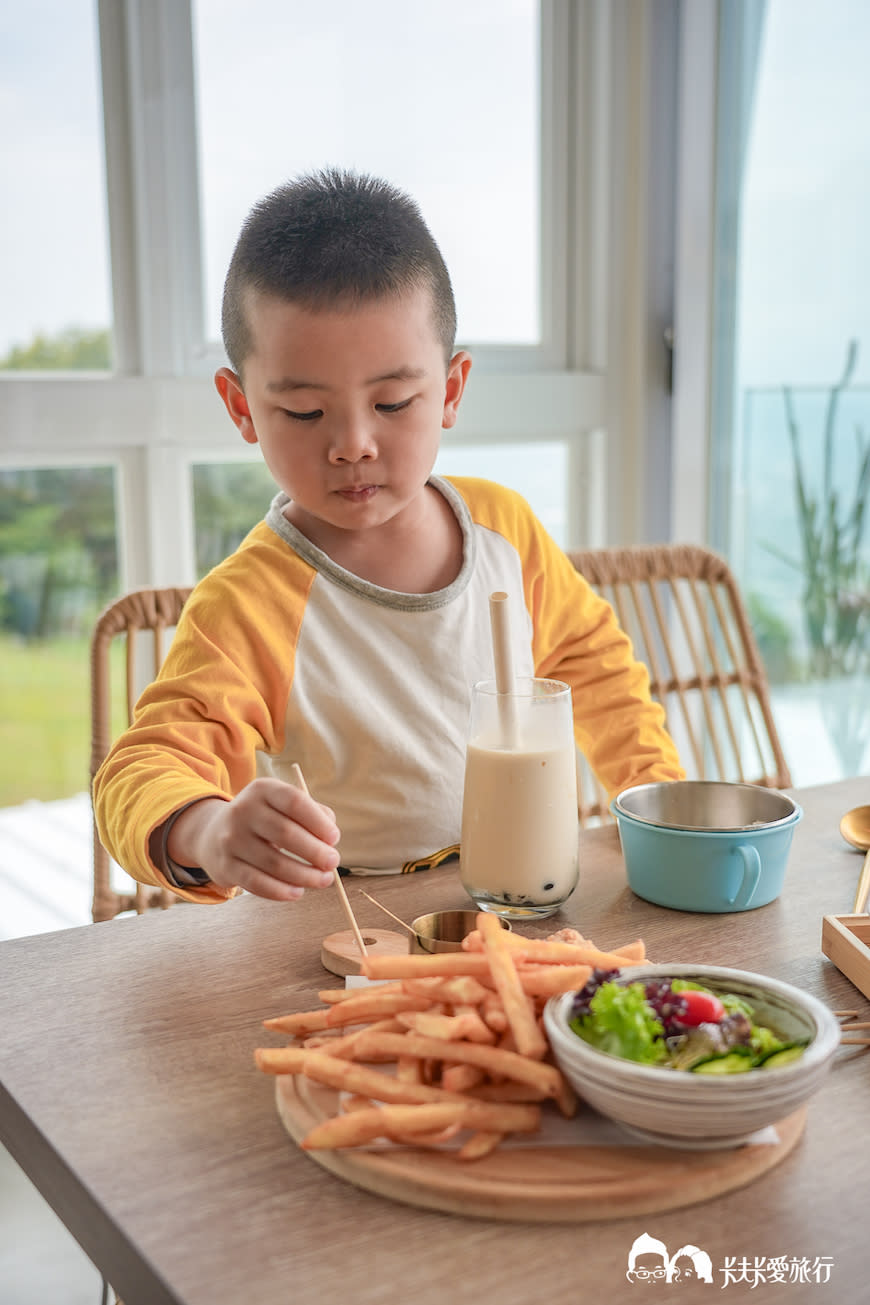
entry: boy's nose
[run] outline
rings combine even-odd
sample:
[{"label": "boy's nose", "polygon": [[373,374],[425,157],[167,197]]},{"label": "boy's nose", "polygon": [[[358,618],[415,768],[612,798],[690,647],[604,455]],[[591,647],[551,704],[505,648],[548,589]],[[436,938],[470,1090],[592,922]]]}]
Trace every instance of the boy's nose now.
[{"label": "boy's nose", "polygon": [[353,463],[365,460],[373,460],[377,455],[377,446],[373,435],[365,422],[361,420],[342,422],[334,432],[330,443],[328,456],[331,462],[337,464],[345,462]]}]

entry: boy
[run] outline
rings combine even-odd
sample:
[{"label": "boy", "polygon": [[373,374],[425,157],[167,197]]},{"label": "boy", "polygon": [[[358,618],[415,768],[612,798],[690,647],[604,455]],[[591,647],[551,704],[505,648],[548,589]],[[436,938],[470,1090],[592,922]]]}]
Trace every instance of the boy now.
[{"label": "boy", "polygon": [[[376,179],[329,171],[283,186],[255,207],[244,225],[227,274],[222,329],[230,365],[216,372],[217,391],[245,441],[258,444],[281,493],[238,550],[200,583],[186,606],[165,666],[139,703],[134,725],[118,740],[95,779],[94,802],[103,842],[131,875],[196,900],[220,901],[240,889],[282,901],[329,883],[338,865],[363,873],[395,873],[438,862],[457,850],[460,824],[465,742],[471,685],[493,674],[488,598],[496,588],[510,593],[516,673],[562,679],[573,686],[576,738],[610,794],[632,784],[683,777],[675,749],[648,694],[648,682],[608,604],[594,595],[518,495],[485,481],[431,478],[442,429],[453,427],[472,362],[467,352],[454,352],[455,312],[450,279],[435,243],[412,200]],[[311,796],[290,785],[293,762],[301,765]]]}]

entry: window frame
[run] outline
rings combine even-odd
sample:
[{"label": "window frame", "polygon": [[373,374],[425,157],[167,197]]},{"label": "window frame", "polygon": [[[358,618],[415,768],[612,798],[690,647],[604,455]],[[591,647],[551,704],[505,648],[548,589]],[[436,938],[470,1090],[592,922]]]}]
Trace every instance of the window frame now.
[{"label": "window frame", "polygon": [[[0,373],[0,465],[19,466],[112,461],[119,469],[119,553],[122,563],[121,586],[188,584],[195,580],[190,462],[251,456],[224,413],[212,384],[212,373],[225,359],[204,342],[191,15],[188,0],[98,0],[116,369],[109,375]],[[645,250],[629,276],[621,269],[630,236],[614,218],[621,196],[615,188],[631,144],[644,160],[647,83],[623,75],[627,52],[645,69],[650,56],[650,14],[625,0],[541,0],[541,148],[542,346],[474,347],[474,368],[458,426],[445,434],[445,444],[563,439],[569,448],[567,503],[569,549],[626,541],[641,532],[645,430],[636,413],[651,372],[634,322],[643,318],[647,292],[644,267],[655,251]],[[641,194],[633,230],[644,220],[646,196]]]}]

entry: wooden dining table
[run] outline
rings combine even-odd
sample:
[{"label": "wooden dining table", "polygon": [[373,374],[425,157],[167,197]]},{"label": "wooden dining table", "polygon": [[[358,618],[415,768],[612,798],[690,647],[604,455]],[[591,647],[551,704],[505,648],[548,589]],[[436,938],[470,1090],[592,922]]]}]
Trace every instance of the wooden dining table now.
[{"label": "wooden dining table", "polygon": [[[277,1114],[273,1080],[254,1067],[254,1048],[280,1042],[261,1028],[266,1017],[316,1007],[318,990],[340,983],[321,966],[321,939],[346,927],[337,893],[326,889],[282,905],[244,895],[220,906],[175,905],[170,910],[0,943],[0,1139],[127,1305],[371,1305],[412,1299],[420,1305],[636,1302],[644,1293],[662,1301],[678,1288],[627,1278],[629,1250],[643,1232],[671,1249],[691,1244],[709,1253],[715,1282],[683,1282],[669,1299],[861,1303],[868,1298],[867,1218],[870,1184],[865,1114],[870,1108],[870,1048],[843,1046],[809,1109],[803,1135],[781,1162],[743,1187],[701,1202],[659,1212],[538,1222],[446,1213],[374,1194],[329,1172],[291,1139]],[[629,890],[616,831],[610,826],[581,833],[579,886],[557,916],[520,928],[537,937],[570,924],[604,948],[641,938],[652,961],[696,961],[756,971],[791,983],[866,1021],[870,1004],[820,951],[823,915],[849,913],[861,862],[837,831],[844,810],[870,801],[870,778],[792,791],[802,808],[781,897],[760,909],[725,915],[688,914],[650,905]],[[346,881],[350,901],[364,930],[399,928],[359,891],[361,887],[406,922],[423,912],[469,906],[453,865],[409,876]]]}]

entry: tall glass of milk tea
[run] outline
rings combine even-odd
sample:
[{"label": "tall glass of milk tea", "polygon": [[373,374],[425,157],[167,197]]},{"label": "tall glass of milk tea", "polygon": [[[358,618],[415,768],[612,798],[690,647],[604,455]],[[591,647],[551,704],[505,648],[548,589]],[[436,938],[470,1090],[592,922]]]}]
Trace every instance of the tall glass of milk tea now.
[{"label": "tall glass of milk tea", "polygon": [[545,917],[554,914],[575,888],[578,877],[578,819],[576,757],[570,687],[558,681],[517,676],[512,694],[498,694],[495,680],[479,682],[473,687],[463,794],[460,861],[461,883],[478,908],[511,919]]}]

